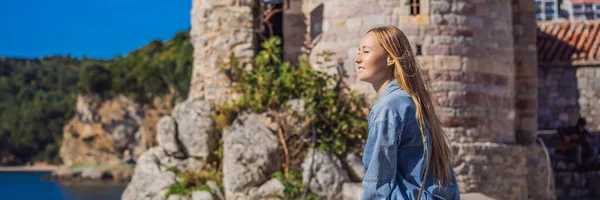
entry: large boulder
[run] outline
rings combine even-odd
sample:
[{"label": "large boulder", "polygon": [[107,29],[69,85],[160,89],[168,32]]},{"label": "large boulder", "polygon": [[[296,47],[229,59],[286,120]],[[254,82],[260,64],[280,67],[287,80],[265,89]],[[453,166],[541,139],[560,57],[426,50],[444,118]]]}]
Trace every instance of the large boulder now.
[{"label": "large boulder", "polygon": [[334,155],[329,153],[310,150],[307,155],[302,165],[303,171],[303,182],[307,183],[310,181],[309,187],[310,191],[326,199],[342,199],[342,187],[345,182],[349,182],[350,178],[341,161],[341,160]]},{"label": "large boulder", "polygon": [[143,172],[136,172],[133,177],[131,183],[127,187],[123,193],[122,198],[124,200],[153,199],[165,199],[166,190],[172,185],[176,183],[176,175],[172,172],[167,171],[156,174],[150,174]]},{"label": "large boulder", "polygon": [[176,122],[172,117],[168,116],[163,116],[160,120],[157,125],[157,141],[159,145],[163,148],[167,154],[172,156],[181,158],[185,156],[185,155],[181,150],[179,146],[179,142],[177,138],[176,127]]},{"label": "large boulder", "polygon": [[248,199],[262,199],[266,198],[270,196],[283,196],[285,187],[280,181],[274,178],[273,178],[263,184],[259,187],[252,188],[249,192]]},{"label": "large boulder", "polygon": [[172,172],[166,171],[165,166],[161,165],[160,160],[166,155],[161,147],[155,147],[142,154],[138,160],[138,163],[131,181],[123,193],[122,199],[126,200],[149,199],[164,199],[165,191],[172,185],[176,183],[176,175]]},{"label": "large boulder", "polygon": [[[231,126],[225,129],[223,164],[225,194],[227,199],[253,199],[257,197],[250,194],[250,190],[254,191],[258,188],[270,178],[272,173],[281,166],[281,156],[278,137],[264,124],[266,116],[263,114],[241,113]],[[261,191],[265,191],[264,187]]]},{"label": "large boulder", "polygon": [[192,200],[214,200],[213,196],[208,192],[206,191],[196,191],[192,193]]},{"label": "large boulder", "polygon": [[181,159],[169,156],[163,148],[160,146],[148,150],[141,155],[137,162],[136,169],[131,181],[123,194],[122,199],[139,199],[147,197],[154,199],[163,199],[165,198],[164,194],[169,187],[177,182],[177,179],[174,173],[167,170],[170,167],[175,167],[181,170],[200,171],[203,166],[203,162],[195,158],[190,157],[185,159]]},{"label": "large boulder", "polygon": [[177,124],[177,138],[181,143],[183,149],[188,156],[195,157],[203,161],[206,161],[218,145],[218,139],[214,124],[214,120],[212,118],[212,111],[211,106],[207,101],[194,100],[192,101],[187,101],[177,105],[172,112],[172,116],[175,120]]},{"label": "large boulder", "polygon": [[363,163],[361,157],[353,153],[348,153],[344,159],[344,161],[347,165],[347,169],[349,170],[349,173],[354,180],[355,181],[362,181],[365,175],[365,168]]},{"label": "large boulder", "polygon": [[346,200],[361,200],[362,198],[363,190],[361,182],[347,182],[349,183],[344,183],[342,189],[343,199]]}]

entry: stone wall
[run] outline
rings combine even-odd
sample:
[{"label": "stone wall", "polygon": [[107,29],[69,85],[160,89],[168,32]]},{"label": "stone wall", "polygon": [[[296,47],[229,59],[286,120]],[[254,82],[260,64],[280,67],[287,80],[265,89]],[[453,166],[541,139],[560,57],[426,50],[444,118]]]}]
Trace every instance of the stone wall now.
[{"label": "stone wall", "polygon": [[538,99],[539,107],[539,111],[538,122],[540,129],[552,129],[574,125],[579,117],[586,117],[588,124],[588,130],[600,130],[600,106],[597,102],[600,97],[600,67],[596,66],[590,67],[547,67],[541,66],[538,70],[539,88],[539,95]]},{"label": "stone wall", "polygon": [[527,181],[523,179],[527,174],[527,157],[519,155],[525,155],[527,151],[525,147],[490,143],[464,143],[453,145],[454,155],[457,157],[454,162],[456,177],[462,193],[473,192],[478,192],[497,199],[526,199],[527,195]]},{"label": "stone wall", "polygon": [[[556,138],[556,134],[542,134],[540,136],[544,141],[548,148],[550,159],[551,157],[551,165],[555,182],[554,188],[557,199],[596,199],[600,194],[600,167],[600,159],[596,158],[595,162],[590,165],[592,167],[584,167],[578,170],[574,158],[572,158],[563,156],[555,153]],[[592,132],[592,137],[597,136],[600,132]],[[592,144],[597,148],[600,148],[597,142]]]},{"label": "stone wall", "polygon": [[189,95],[189,99],[199,99],[206,100],[212,103],[216,102],[223,103],[234,98],[234,93],[229,79],[222,71],[222,67],[226,66],[229,61],[228,56],[232,53],[243,59],[254,56],[256,44],[256,37],[254,29],[256,27],[255,16],[259,9],[257,0],[193,0],[191,15],[191,29],[190,33],[194,49],[194,67]]},{"label": "stone wall", "polygon": [[535,19],[536,6],[534,1],[527,1],[519,0],[513,2],[513,26],[515,70],[515,98],[516,120],[516,139],[519,144],[530,144],[535,141],[537,128],[537,87],[538,83],[537,76],[537,66],[536,29],[537,25]]},{"label": "stone wall", "polygon": [[[405,19],[399,16],[409,11],[405,1],[389,0],[318,0],[291,0],[291,6],[300,5],[301,10],[292,7],[291,14],[286,14],[284,18],[284,29],[293,28],[293,31],[284,30],[284,38],[287,43],[285,47],[286,54],[291,51],[292,55],[285,57],[289,60],[293,60],[298,55],[304,55],[310,58],[315,68],[323,69],[327,66],[336,66],[341,68],[346,74],[345,82],[352,87],[374,99],[375,92],[370,85],[356,79],[356,66],[354,60],[361,37],[371,28],[380,25],[399,25],[399,20]],[[326,51],[332,52],[331,61],[318,66],[317,61],[323,61],[324,57],[319,55]],[[297,30],[304,31],[305,36],[300,42]],[[292,25],[285,25],[288,21],[292,21]],[[330,73],[337,73],[333,67]],[[298,54],[301,49],[306,50]],[[426,5],[422,9],[427,10]]]},{"label": "stone wall", "polygon": [[422,62],[423,68],[428,69],[433,86],[432,93],[438,106],[438,115],[446,126],[451,142],[479,142],[514,143],[516,139],[514,129],[515,125],[514,96],[514,65],[512,25],[511,14],[511,1],[504,1],[490,0],[488,1],[432,1],[432,26],[421,26],[424,38],[421,43],[423,50]]},{"label": "stone wall", "polygon": [[[290,0],[290,9],[284,10],[283,22],[284,60],[293,61],[299,56],[308,56],[315,68],[338,74],[335,68],[327,69],[326,65],[336,66],[346,74],[345,80],[351,87],[368,95],[372,101],[376,99],[375,93],[369,84],[357,80],[354,60],[361,37],[371,28],[378,25],[391,25],[399,27],[407,36],[421,66],[425,71],[432,84],[431,90],[438,114],[444,125],[456,155],[455,170],[462,193],[481,192],[491,197],[501,199],[553,199],[541,193],[538,185],[547,186],[540,178],[540,169],[547,165],[540,156],[540,148],[532,145],[537,124],[535,118],[537,110],[537,98],[535,30],[534,20],[535,4],[533,0],[420,0],[420,14],[411,15],[409,0]],[[201,99],[213,104],[235,99],[230,82],[220,68],[228,63],[227,57],[232,50],[238,56],[245,58],[253,56],[258,46],[255,34],[256,22],[262,11],[256,0],[194,0],[191,15],[192,30],[191,35],[195,50],[195,63],[189,99]],[[332,52],[331,61],[319,64],[324,59],[319,55],[325,51]]]},{"label": "stone wall", "polygon": [[[291,5],[301,5],[301,10],[294,8],[283,17],[285,22],[291,21],[293,25],[283,25],[295,31],[284,31],[285,49],[293,54],[285,59],[294,59],[298,55],[307,55],[318,69],[324,67],[316,65],[321,51],[333,52],[332,61],[326,64],[342,67],[348,76],[345,80],[353,88],[374,97],[374,92],[370,85],[355,79],[356,67],[354,60],[361,37],[371,28],[378,25],[393,25],[401,29],[407,36],[421,66],[427,73],[432,85],[432,93],[438,114],[457,153],[457,158],[462,163],[455,169],[463,192],[483,192],[487,195],[501,199],[516,198],[544,199],[532,185],[538,184],[537,171],[533,170],[529,174],[527,169],[548,165],[538,156],[517,158],[523,153],[540,151],[528,150],[534,141],[537,128],[537,95],[535,9],[535,0],[514,1],[510,0],[420,0],[420,14],[410,15],[410,0],[291,0]],[[480,155],[493,156],[496,160],[485,159]],[[503,184],[509,184],[515,187],[496,187]],[[297,31],[301,31],[305,37],[300,38]]]}]

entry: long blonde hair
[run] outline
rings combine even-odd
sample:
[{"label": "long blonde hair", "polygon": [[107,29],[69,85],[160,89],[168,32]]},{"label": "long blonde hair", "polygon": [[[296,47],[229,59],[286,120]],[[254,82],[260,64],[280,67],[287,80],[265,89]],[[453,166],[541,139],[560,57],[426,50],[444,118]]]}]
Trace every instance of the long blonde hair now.
[{"label": "long blonde hair", "polygon": [[[397,28],[392,26],[381,26],[370,29],[367,33],[374,33],[378,42],[386,51],[393,60],[395,64],[393,71],[394,77],[405,92],[409,94],[415,105],[416,111],[416,119],[419,125],[427,159],[424,176],[421,185],[422,190],[431,161],[432,165],[432,177],[440,184],[447,184],[451,182],[451,170],[450,161],[452,157],[446,136],[442,128],[442,123],[437,117],[434,109],[432,100],[427,88],[426,79],[424,79],[422,71],[417,63],[411,47],[407,38],[403,32]],[[431,152],[427,152],[427,138],[425,121],[427,121],[431,137]]]}]

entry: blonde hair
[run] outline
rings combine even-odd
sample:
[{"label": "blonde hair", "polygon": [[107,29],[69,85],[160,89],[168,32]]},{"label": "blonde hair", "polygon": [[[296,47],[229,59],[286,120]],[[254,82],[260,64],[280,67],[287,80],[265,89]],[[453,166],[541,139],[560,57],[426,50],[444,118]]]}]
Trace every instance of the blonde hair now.
[{"label": "blonde hair", "polygon": [[[373,33],[379,43],[393,60],[395,65],[393,71],[394,77],[405,92],[409,94],[415,105],[416,111],[416,117],[421,133],[425,150],[425,155],[427,155],[425,171],[421,187],[422,192],[431,161],[432,165],[432,177],[440,184],[446,184],[451,182],[450,161],[452,157],[445,133],[442,128],[442,123],[437,117],[434,109],[432,100],[427,88],[426,79],[424,79],[422,71],[417,63],[411,47],[407,38],[403,32],[397,28],[392,26],[381,26],[370,29],[367,33]],[[428,121],[428,126],[431,136],[431,152],[427,152],[426,128],[425,121]],[[419,192],[419,200],[421,192]]]}]

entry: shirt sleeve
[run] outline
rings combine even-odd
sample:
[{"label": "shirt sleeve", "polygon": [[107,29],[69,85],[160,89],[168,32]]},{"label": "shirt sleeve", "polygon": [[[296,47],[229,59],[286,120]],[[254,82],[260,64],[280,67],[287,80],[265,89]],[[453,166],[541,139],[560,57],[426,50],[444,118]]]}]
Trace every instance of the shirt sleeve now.
[{"label": "shirt sleeve", "polygon": [[397,155],[399,139],[403,124],[401,123],[396,123],[386,120],[387,121],[377,122],[371,126],[369,137],[377,137],[368,139],[374,139],[375,145],[368,151],[372,151],[372,155],[369,163],[365,163],[366,172],[362,184],[364,190],[362,198],[363,200],[384,199],[388,199],[397,183],[395,178],[397,170]]}]

